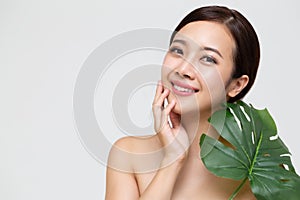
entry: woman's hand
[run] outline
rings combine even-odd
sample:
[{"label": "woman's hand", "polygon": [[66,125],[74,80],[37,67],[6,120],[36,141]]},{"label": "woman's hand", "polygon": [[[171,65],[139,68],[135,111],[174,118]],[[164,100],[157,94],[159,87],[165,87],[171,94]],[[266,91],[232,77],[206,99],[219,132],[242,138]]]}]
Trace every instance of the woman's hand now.
[{"label": "woman's hand", "polygon": [[[155,130],[164,148],[165,154],[163,161],[163,165],[167,165],[175,161],[184,161],[187,154],[187,150],[189,146],[189,140],[186,132],[180,121],[180,115],[175,113],[172,111],[176,104],[176,100],[172,100],[165,108],[164,105],[164,101],[168,96],[170,94],[170,90],[166,88],[165,89],[160,81],[157,86],[155,97],[153,103],[152,110],[153,108],[154,122]],[[168,115],[170,118],[170,123],[168,120]]]}]

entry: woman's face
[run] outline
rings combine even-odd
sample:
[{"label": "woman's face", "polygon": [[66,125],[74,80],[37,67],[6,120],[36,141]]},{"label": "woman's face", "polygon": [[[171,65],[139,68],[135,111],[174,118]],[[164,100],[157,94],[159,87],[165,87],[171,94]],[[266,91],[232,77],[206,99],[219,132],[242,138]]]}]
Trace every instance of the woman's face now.
[{"label": "woman's face", "polygon": [[177,103],[173,111],[180,114],[193,112],[210,113],[222,103],[226,101],[233,68],[233,54],[235,47],[235,43],[229,32],[225,26],[216,22],[202,21],[197,21],[186,25],[176,34],[163,62],[162,73],[162,80],[165,87],[171,90],[168,101],[175,99]]}]

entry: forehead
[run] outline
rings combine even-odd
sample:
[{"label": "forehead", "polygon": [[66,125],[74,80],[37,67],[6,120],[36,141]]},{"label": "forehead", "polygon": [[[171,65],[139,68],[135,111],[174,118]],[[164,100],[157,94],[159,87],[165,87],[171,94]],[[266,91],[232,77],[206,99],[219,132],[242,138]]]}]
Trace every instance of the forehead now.
[{"label": "forehead", "polygon": [[174,39],[185,39],[189,42],[200,47],[209,47],[214,48],[221,52],[222,55],[226,55],[231,58],[232,58],[232,54],[235,47],[235,42],[226,26],[216,22],[204,21],[195,21],[197,22],[192,22],[186,25],[181,29],[179,31],[175,36]]}]

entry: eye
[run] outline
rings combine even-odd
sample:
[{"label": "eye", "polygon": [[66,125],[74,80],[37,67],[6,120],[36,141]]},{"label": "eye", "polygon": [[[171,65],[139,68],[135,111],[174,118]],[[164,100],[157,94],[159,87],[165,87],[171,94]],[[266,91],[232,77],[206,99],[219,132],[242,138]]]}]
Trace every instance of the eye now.
[{"label": "eye", "polygon": [[216,59],[210,56],[209,56],[205,55],[207,56],[203,56],[200,60],[206,63],[213,64],[217,64],[217,63]]},{"label": "eye", "polygon": [[177,47],[172,47],[171,49],[170,47],[170,52],[175,54],[183,56],[182,55],[184,54],[182,49],[181,49]]}]

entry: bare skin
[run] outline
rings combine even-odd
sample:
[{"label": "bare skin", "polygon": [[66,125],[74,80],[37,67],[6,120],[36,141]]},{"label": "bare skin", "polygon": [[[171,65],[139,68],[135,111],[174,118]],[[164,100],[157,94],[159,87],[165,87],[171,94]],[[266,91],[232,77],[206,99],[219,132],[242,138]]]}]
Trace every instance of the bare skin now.
[{"label": "bare skin", "polygon": [[[127,137],[119,139],[111,150],[107,170],[106,200],[135,200],[139,199],[152,200],[169,200],[202,199],[227,200],[241,182],[213,176],[205,167],[200,158],[199,138],[203,132],[221,140],[218,134],[213,131],[207,121],[212,112],[223,102],[239,93],[248,84],[248,77],[244,75],[237,79],[232,80],[230,76],[233,69],[232,53],[235,46],[234,42],[227,30],[223,25],[211,22],[200,21],[191,23],[182,28],[179,35],[175,37],[165,58],[162,70],[162,81],[158,83],[153,103],[153,112],[156,134],[148,137]],[[234,199],[241,200],[250,200],[255,198],[250,189],[248,182]],[[218,51],[204,50],[203,47],[212,47]],[[178,86],[186,88],[186,90],[178,90]],[[163,104],[167,98],[168,106]],[[169,115],[170,121],[166,120]]]}]

